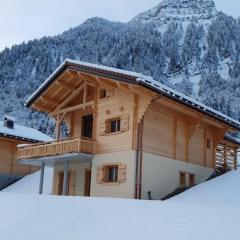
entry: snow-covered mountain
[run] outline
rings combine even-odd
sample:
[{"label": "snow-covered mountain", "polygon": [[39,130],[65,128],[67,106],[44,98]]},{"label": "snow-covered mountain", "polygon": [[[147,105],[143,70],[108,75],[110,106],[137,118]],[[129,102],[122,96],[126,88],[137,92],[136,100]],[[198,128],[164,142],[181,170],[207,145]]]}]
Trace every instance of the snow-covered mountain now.
[{"label": "snow-covered mountain", "polygon": [[47,37],[21,44],[5,50],[0,53],[0,118],[6,114],[17,118],[19,123],[35,127],[46,133],[51,134],[54,128],[53,123],[44,115],[25,109],[24,104],[26,99],[55,69],[65,58],[69,58],[138,72],[152,76],[155,80],[160,81],[199,100],[208,105],[236,119],[240,119],[240,110],[239,105],[240,97],[240,20],[217,11],[213,0],[164,0],[156,7],[139,15],[128,23],[113,22],[100,18],[92,18],[80,25],[54,37]]},{"label": "snow-covered mountain", "polygon": [[169,23],[174,21],[175,22],[188,24],[193,21],[197,21],[199,23],[205,24],[209,24],[213,20],[217,13],[216,9],[215,4],[212,0],[164,0],[159,4],[155,7],[140,14],[134,18],[133,18],[132,22],[153,23],[157,25],[160,29]]}]

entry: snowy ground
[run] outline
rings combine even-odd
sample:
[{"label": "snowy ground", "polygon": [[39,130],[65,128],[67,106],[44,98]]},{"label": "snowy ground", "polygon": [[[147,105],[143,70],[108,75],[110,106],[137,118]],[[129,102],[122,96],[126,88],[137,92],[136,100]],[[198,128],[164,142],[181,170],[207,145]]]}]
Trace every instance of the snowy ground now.
[{"label": "snowy ground", "polygon": [[[187,239],[202,240],[212,239],[224,240],[239,239],[239,235],[240,223],[239,219],[240,213],[240,190],[239,186],[240,180],[240,171],[235,171],[227,174],[219,178],[200,185],[181,195],[165,202],[157,201],[142,201],[98,198],[63,197],[49,196],[42,196],[25,194],[13,193],[15,191],[20,192],[17,186],[7,189],[12,191],[12,193],[0,193],[0,203],[2,207],[0,213],[0,239],[9,240],[39,240],[71,240],[75,239],[94,240],[123,240],[149,240],[153,239],[174,240],[189,240]],[[34,175],[27,180],[27,185],[30,189],[28,182],[30,181],[35,182],[36,176]],[[24,180],[19,186],[23,189]]]},{"label": "snowy ground", "polygon": [[[33,194],[37,194],[39,189],[40,173],[40,171],[37,172],[32,174],[31,174],[23,178],[19,181],[12,185],[5,189],[1,191],[3,192],[16,193]],[[46,166],[45,171],[44,178],[43,193],[44,195],[49,194],[53,191],[52,190],[53,168],[47,168]]]}]

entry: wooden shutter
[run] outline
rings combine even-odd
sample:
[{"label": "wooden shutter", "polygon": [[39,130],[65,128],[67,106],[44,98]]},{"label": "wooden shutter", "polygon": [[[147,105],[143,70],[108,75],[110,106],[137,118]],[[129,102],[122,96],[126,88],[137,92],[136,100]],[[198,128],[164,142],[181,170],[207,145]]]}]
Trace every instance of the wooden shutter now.
[{"label": "wooden shutter", "polygon": [[114,94],[114,88],[107,88],[106,91],[106,95],[107,99],[108,97],[112,97]]},{"label": "wooden shutter", "polygon": [[121,119],[120,127],[121,129],[119,130],[124,131],[128,131],[129,129],[129,117],[127,116],[123,117]]},{"label": "wooden shutter", "polygon": [[103,166],[99,166],[98,168],[97,166],[97,178],[96,176],[97,179],[97,183],[100,184],[104,182],[104,167]]},{"label": "wooden shutter", "polygon": [[106,126],[105,122],[100,122],[99,125],[99,131],[98,129],[99,136],[101,136],[105,135],[106,131]]},{"label": "wooden shutter", "polygon": [[126,164],[119,164],[118,167],[118,179],[119,183],[125,183],[126,181],[126,172],[127,168]]},{"label": "wooden shutter", "polygon": [[53,188],[53,193],[51,194],[55,195],[58,195],[58,189],[59,179],[59,175],[60,174],[56,173],[54,175],[53,185],[54,183]]},{"label": "wooden shutter", "polygon": [[75,194],[76,179],[76,171],[71,170],[70,172],[69,183],[69,194],[70,196],[74,196]]}]

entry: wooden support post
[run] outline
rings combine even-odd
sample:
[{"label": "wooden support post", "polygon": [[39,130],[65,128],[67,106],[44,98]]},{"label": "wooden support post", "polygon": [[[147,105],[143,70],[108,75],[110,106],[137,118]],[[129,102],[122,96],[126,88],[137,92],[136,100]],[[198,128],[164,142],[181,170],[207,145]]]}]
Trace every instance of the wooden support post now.
[{"label": "wooden support post", "polygon": [[42,163],[41,167],[40,176],[39,190],[39,194],[42,194],[43,193],[43,189],[44,175],[45,167],[45,163]]},{"label": "wooden support post", "polygon": [[204,165],[206,168],[207,164],[207,147],[208,149],[207,142],[207,133],[205,129],[204,132]]},{"label": "wooden support post", "polygon": [[227,164],[227,144],[224,144],[224,164],[228,165]]},{"label": "wooden support post", "polygon": [[63,190],[62,195],[66,195],[64,196],[68,195],[68,180],[69,182],[68,175],[68,160],[65,160],[64,163],[64,173],[63,186]]},{"label": "wooden support post", "polygon": [[60,114],[56,114],[58,115],[55,117],[56,122],[55,133],[55,138],[58,140],[60,137]]},{"label": "wooden support post", "polygon": [[177,159],[177,120],[175,117],[174,121],[173,134],[173,158],[176,159]]},{"label": "wooden support post", "polygon": [[83,98],[83,110],[87,109],[86,108],[87,94],[87,83],[85,79],[84,83]]},{"label": "wooden support post", "polygon": [[235,149],[234,152],[235,153],[234,160],[234,169],[237,170],[237,149]]}]

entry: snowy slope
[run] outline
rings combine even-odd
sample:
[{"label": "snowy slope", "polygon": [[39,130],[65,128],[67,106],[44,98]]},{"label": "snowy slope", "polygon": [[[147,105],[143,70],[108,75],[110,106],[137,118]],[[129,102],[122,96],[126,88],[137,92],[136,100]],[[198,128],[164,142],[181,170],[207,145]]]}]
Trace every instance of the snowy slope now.
[{"label": "snowy slope", "polygon": [[239,238],[240,221],[239,223],[240,208],[239,204],[240,198],[240,194],[239,187],[237,183],[240,182],[240,171],[232,172],[209,182],[203,184],[173,199],[164,202],[158,201],[143,201],[112,199],[96,198],[64,197],[48,196],[28,195],[12,193],[0,193],[0,204],[5,207],[0,210],[0,239],[9,240],[31,240],[54,240],[77,239],[92,240],[96,239],[101,240],[123,240],[147,240],[157,239],[172,240],[186,240],[190,239],[201,240],[215,239],[222,240],[235,240]]},{"label": "snowy slope", "polygon": [[[39,183],[40,177],[40,171],[38,171],[23,178],[14,184],[3,190],[2,191],[2,192],[17,193],[37,194],[38,192]],[[52,190],[53,169],[54,168],[48,168],[47,166],[45,169],[44,179],[43,194],[51,194]]]}]

